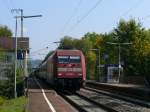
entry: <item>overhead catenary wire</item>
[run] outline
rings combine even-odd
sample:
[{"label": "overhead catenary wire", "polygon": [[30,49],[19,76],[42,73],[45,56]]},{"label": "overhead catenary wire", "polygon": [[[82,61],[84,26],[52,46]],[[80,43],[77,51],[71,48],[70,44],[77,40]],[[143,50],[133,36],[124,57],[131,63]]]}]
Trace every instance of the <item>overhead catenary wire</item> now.
[{"label": "overhead catenary wire", "polygon": [[[53,49],[49,50],[49,49],[51,45],[52,44],[56,42],[51,42],[44,47],[42,47],[42,48],[35,51],[32,51],[30,54],[31,58],[32,57],[36,56],[35,57],[38,55],[41,55],[42,52],[42,56],[43,55],[49,54],[47,53],[54,50]],[[42,51],[44,51],[44,54],[43,53]],[[46,51],[47,50],[49,51]]]},{"label": "overhead catenary wire", "polygon": [[[11,13],[12,17],[13,15],[12,9],[15,9],[15,6],[13,0],[3,0],[0,2],[2,2],[8,11],[10,15]],[[17,10],[16,13],[18,13]]]},{"label": "overhead catenary wire", "polygon": [[131,7],[120,16],[120,18],[124,16],[126,16],[133,10],[137,8],[142,4],[143,0],[138,0],[136,4],[135,5]]},{"label": "overhead catenary wire", "polygon": [[8,0],[8,1],[11,5],[14,9],[15,8],[15,4],[14,4],[13,0]]},{"label": "overhead catenary wire", "polygon": [[63,34],[65,30],[73,18],[78,12],[80,7],[83,0],[79,0],[76,7],[74,8],[73,12],[64,25],[62,29],[60,34]]},{"label": "overhead catenary wire", "polygon": [[33,53],[33,55],[40,52],[44,50],[47,50],[49,47],[48,46],[37,50],[30,53],[32,55]]},{"label": "overhead catenary wire", "polygon": [[[8,15],[9,13],[12,17],[13,15],[11,11],[11,5],[9,5],[8,1],[4,0],[1,0],[1,2],[8,11]],[[2,15],[5,16],[5,15],[6,14]],[[11,4],[11,3],[10,2],[10,4]],[[13,6],[12,5],[12,7],[13,7]]]},{"label": "overhead catenary wire", "polygon": [[11,9],[7,3],[6,5],[6,0],[2,0],[2,2],[8,11],[10,12]]},{"label": "overhead catenary wire", "polygon": [[[125,16],[126,16],[132,11],[137,8],[142,4],[143,0],[138,0],[135,4],[134,6],[133,4],[133,6],[129,8],[119,16],[117,18],[117,22],[122,18]],[[109,23],[109,25],[105,27],[105,30],[106,28],[107,30],[110,25]],[[114,23],[116,21],[115,19]]]},{"label": "overhead catenary wire", "polygon": [[[70,29],[67,33],[70,31],[71,31],[80,23],[94,10],[102,1],[103,0],[98,0],[92,8],[91,7],[89,11],[88,9],[88,12],[83,16],[82,17],[82,18],[78,20],[76,24],[72,27]],[[70,17],[66,23],[68,23],[70,22],[73,17],[71,17],[75,15],[74,14],[78,12],[79,9],[77,8],[75,8],[74,12]],[[78,3],[78,8],[81,4],[82,0],[80,0]],[[66,25],[67,25],[68,24],[66,24]],[[64,29],[63,28],[63,30],[64,30]],[[38,51],[37,50],[37,52],[38,52]]]},{"label": "overhead catenary wire", "polygon": [[150,18],[150,14],[141,18],[139,19],[142,21],[147,19]]},{"label": "overhead catenary wire", "polygon": [[71,27],[67,33],[68,33],[75,29],[79,23],[80,23],[93,11],[102,1],[103,0],[98,0],[93,7],[89,10],[88,11],[88,12],[84,14],[86,15],[84,15]]},{"label": "overhead catenary wire", "polygon": [[[2,2],[8,11],[10,15],[11,13],[12,15],[11,10],[13,7],[11,3],[7,3],[9,2],[5,0],[2,0]],[[9,6],[9,4],[10,4],[10,5]]]}]

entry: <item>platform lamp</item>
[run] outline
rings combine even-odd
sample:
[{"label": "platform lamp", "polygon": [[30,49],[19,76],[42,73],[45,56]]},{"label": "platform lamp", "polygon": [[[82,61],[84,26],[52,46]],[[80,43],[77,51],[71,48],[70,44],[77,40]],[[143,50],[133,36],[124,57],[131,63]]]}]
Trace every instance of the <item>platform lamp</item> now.
[{"label": "platform lamp", "polygon": [[99,71],[98,72],[98,81],[100,81],[100,49],[89,49],[92,51],[98,51],[98,66],[97,66]]},{"label": "platform lamp", "polygon": [[121,58],[120,53],[121,51],[120,46],[123,45],[131,45],[133,43],[123,43],[117,42],[119,43],[110,42],[106,42],[107,44],[114,45],[118,45],[118,53],[119,51],[118,56],[118,72],[119,70],[118,82],[119,84],[119,80],[121,75],[121,70],[120,72],[121,66]]}]

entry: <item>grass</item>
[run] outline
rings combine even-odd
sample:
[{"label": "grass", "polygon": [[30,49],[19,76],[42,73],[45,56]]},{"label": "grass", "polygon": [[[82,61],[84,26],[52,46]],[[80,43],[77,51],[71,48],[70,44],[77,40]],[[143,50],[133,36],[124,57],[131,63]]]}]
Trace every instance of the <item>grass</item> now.
[{"label": "grass", "polygon": [[1,97],[0,98],[0,112],[25,112],[26,110],[27,98],[23,97],[19,97],[15,99],[7,100]]}]

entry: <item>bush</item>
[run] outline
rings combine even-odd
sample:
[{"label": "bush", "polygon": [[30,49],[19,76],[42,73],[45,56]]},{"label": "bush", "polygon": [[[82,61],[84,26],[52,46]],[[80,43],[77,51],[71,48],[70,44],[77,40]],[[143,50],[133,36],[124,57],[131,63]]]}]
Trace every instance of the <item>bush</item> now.
[{"label": "bush", "polygon": [[1,81],[0,84],[0,88],[1,92],[0,90],[0,96],[3,96],[8,98],[12,98],[14,95],[14,83],[8,80],[9,81]]},{"label": "bush", "polygon": [[0,106],[4,104],[5,100],[4,98],[0,96]]},{"label": "bush", "polygon": [[16,88],[17,86],[16,90],[17,88],[17,96],[22,96],[24,93],[24,82],[23,78],[18,78],[17,81]]},{"label": "bush", "polygon": [[[14,81],[1,81],[0,84],[0,96],[6,97],[9,98],[9,99],[14,97]],[[16,83],[16,86],[17,96],[22,96],[24,92],[24,83],[23,79],[18,79]]]},{"label": "bush", "polygon": [[8,100],[4,100],[3,104],[1,105],[0,106],[0,112],[25,112],[26,110],[26,106],[28,102],[28,100],[24,97],[19,97],[14,99]]}]

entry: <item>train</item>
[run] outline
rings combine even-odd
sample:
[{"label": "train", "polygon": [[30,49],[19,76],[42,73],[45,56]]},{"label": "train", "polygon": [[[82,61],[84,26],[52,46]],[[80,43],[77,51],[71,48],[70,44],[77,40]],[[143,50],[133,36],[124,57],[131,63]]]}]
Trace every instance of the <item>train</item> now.
[{"label": "train", "polygon": [[85,57],[81,50],[72,50],[57,49],[40,64],[37,72],[36,73],[36,74],[38,77],[43,79],[48,83],[52,85],[58,89],[67,89],[76,91],[79,90],[83,86],[86,79],[86,66]]}]

